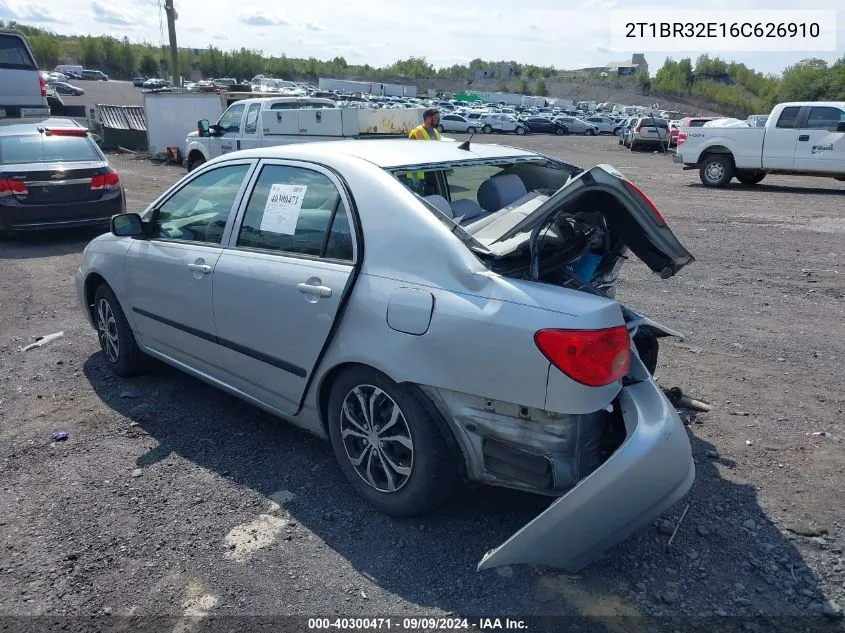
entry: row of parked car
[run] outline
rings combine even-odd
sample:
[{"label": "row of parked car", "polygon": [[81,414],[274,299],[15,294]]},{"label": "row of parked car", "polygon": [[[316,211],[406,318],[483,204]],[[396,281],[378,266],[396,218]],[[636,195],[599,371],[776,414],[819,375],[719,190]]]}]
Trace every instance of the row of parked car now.
[{"label": "row of parked car", "polygon": [[623,120],[607,116],[594,116],[582,118],[573,113],[551,114],[518,115],[507,113],[493,113],[483,110],[465,110],[460,112],[442,114],[439,127],[441,132],[490,133],[514,133],[520,135],[528,133],[547,133],[559,135],[572,134],[596,135],[603,134],[616,134],[623,123]]}]

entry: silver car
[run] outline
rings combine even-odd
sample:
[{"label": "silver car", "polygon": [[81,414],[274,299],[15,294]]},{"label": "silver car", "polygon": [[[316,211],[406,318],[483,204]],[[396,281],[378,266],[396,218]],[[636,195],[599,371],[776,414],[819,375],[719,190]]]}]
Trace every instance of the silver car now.
[{"label": "silver car", "polygon": [[579,118],[570,116],[560,116],[553,119],[553,120],[566,126],[570,133],[577,134],[596,135],[600,132],[598,127]]},{"label": "silver car", "polygon": [[481,569],[514,563],[540,563],[575,571],[670,507],[688,491],[695,474],[688,437],[678,415],[651,377],[659,337],[678,335],[612,299],[620,266],[631,252],[664,279],[693,261],[647,196],[607,164],[587,170],[528,151],[495,145],[366,140],[275,146],[226,154],[191,172],[152,203],[143,214],[115,215],[110,232],[93,240],[84,251],[75,283],[82,309],[97,332],[104,358],[123,377],[144,370],[146,356],[157,358],[330,441],[341,470],[353,489],[376,508],[393,515],[421,514],[446,500],[461,480],[541,493],[558,499],[478,564]]}]

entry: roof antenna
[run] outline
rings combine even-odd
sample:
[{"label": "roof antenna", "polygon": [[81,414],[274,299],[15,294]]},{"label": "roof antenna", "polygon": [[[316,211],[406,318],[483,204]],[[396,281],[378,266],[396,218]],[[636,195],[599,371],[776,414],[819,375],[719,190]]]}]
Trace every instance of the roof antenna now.
[{"label": "roof antenna", "polygon": [[468,151],[470,148],[470,142],[476,133],[474,129],[469,138],[458,146],[459,151],[460,150],[464,150]]}]

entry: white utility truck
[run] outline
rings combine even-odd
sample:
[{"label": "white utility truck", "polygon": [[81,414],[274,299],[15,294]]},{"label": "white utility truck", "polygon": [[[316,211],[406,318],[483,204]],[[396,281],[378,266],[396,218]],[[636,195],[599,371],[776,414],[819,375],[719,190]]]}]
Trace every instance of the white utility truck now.
[{"label": "white utility truck", "polygon": [[266,98],[246,99],[233,103],[212,126],[206,118],[197,122],[197,130],[190,133],[186,139],[185,164],[189,172],[208,160],[223,154],[244,149],[285,144],[358,138],[407,137],[410,130],[422,123],[423,108],[372,109],[338,108],[332,99],[300,97],[272,97]]},{"label": "white utility truck", "polygon": [[709,187],[725,187],[734,177],[742,184],[751,185],[759,183],[768,174],[792,174],[829,177],[845,181],[845,102],[793,102],[776,105],[770,114],[764,127],[710,127],[680,128],[677,149],[673,161],[684,165],[684,169],[698,169],[702,183]]}]

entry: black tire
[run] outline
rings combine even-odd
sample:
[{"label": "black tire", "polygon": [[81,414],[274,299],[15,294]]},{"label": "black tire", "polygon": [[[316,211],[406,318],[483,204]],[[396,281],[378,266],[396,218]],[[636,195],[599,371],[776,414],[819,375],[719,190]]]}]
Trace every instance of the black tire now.
[{"label": "black tire", "polygon": [[566,134],[564,129],[560,127],[556,127],[555,130],[555,134],[559,136]]},{"label": "black tire", "polygon": [[187,171],[190,172],[206,162],[205,158],[201,155],[188,160]]},{"label": "black tire", "polygon": [[616,128],[614,128],[612,134],[618,136],[619,134],[620,128],[618,127]]},{"label": "black tire", "polygon": [[441,133],[443,133],[445,130],[442,124],[437,126],[437,130]]},{"label": "black tire", "polygon": [[705,186],[713,188],[720,188],[726,186],[730,181],[734,175],[735,169],[732,157],[727,154],[709,154],[701,161],[700,170],[700,180]]},{"label": "black tire", "polygon": [[[143,372],[146,368],[146,357],[137,345],[134,334],[116,297],[111,289],[104,283],[97,288],[94,299],[93,318],[98,335],[103,356],[110,367],[117,375],[125,377],[136,375]],[[117,353],[107,342],[103,327],[103,319],[106,330],[117,338]]]},{"label": "black tire", "polygon": [[639,328],[633,339],[638,355],[648,371],[653,376],[656,370],[659,350],[659,340],[651,330],[644,328]]},{"label": "black tire", "polygon": [[[406,389],[379,372],[366,367],[359,367],[343,372],[332,385],[328,408],[329,433],[335,456],[344,475],[358,494],[380,511],[393,516],[412,516],[427,512],[446,501],[456,489],[459,479],[458,472],[443,436],[425,406]],[[353,464],[349,450],[358,457],[366,456],[369,443],[351,434],[344,443],[342,423],[354,429],[349,416],[343,415],[344,404],[347,400],[354,417],[362,421],[360,402],[353,392],[354,388],[361,390],[369,407],[369,398],[377,388],[384,394],[377,396],[376,409],[385,412],[391,401],[400,408],[401,416],[393,426],[398,434],[411,440],[410,474],[405,475],[391,469],[394,485],[401,483],[393,492],[379,490],[378,485],[386,486],[388,478],[384,476],[388,464],[377,457],[380,462],[367,468],[376,487],[367,482]],[[388,447],[380,454],[391,454],[391,460],[407,463],[408,456],[399,456]]]},{"label": "black tire", "polygon": [[595,136],[596,134],[595,130],[591,128],[586,131],[587,136],[588,135],[591,136]]},{"label": "black tire", "polygon": [[635,151],[635,148],[636,144],[634,140],[632,139],[631,139],[629,147],[630,147],[630,151]]},{"label": "black tire", "polygon": [[735,177],[741,184],[746,185],[756,185],[764,179],[766,174],[763,172],[742,172],[738,171]]},{"label": "black tire", "polygon": [[485,134],[489,134],[493,132],[492,127],[488,124],[482,128],[482,133]]},{"label": "black tire", "polygon": [[11,239],[11,235],[8,231],[4,230],[0,230],[0,242],[5,241],[7,241]]},{"label": "black tire", "polygon": [[526,134],[526,130],[524,127],[520,126],[519,126],[515,129],[515,133],[518,135],[524,135]]},{"label": "black tire", "polygon": [[469,134],[475,134],[476,132],[476,128],[472,126],[471,126],[467,128],[466,133]]}]

